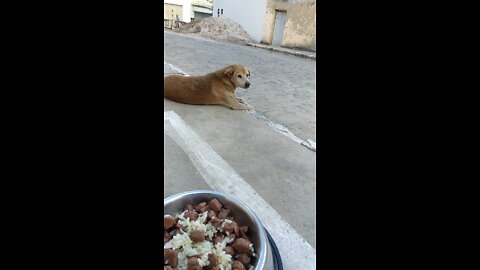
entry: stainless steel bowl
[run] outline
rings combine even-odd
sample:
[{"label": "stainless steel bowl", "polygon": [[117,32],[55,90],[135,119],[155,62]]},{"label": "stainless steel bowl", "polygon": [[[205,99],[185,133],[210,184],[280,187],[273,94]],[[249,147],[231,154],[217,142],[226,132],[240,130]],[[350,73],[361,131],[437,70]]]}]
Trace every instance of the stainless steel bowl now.
[{"label": "stainless steel bowl", "polygon": [[248,226],[249,228],[248,235],[253,244],[257,256],[254,270],[273,270],[274,268],[273,257],[270,244],[263,226],[258,218],[250,208],[242,202],[230,195],[212,191],[200,190],[181,193],[164,199],[164,214],[176,215],[182,212],[184,207],[189,204],[193,205],[216,198],[227,208],[231,209],[231,213],[235,218],[239,224],[239,226]]}]

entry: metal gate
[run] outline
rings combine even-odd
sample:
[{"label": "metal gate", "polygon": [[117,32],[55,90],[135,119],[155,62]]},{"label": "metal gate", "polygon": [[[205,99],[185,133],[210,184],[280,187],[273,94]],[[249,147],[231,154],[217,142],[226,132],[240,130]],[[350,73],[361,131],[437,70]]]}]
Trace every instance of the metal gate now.
[{"label": "metal gate", "polygon": [[286,13],[287,12],[283,11],[276,10],[275,15],[275,23],[273,36],[272,43],[273,46],[281,46],[283,37],[285,23],[286,17]]}]

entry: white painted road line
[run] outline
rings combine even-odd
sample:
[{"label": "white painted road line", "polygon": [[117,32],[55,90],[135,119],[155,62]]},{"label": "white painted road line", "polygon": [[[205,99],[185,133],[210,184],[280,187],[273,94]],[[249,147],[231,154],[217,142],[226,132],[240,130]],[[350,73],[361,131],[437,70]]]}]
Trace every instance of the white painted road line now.
[{"label": "white painted road line", "polygon": [[[307,139],[305,140],[301,139],[291,132],[289,129],[282,125],[255,111],[246,111],[251,115],[257,119],[264,121],[267,125],[271,127],[276,131],[297,143],[308,148],[316,153],[316,144],[313,140]],[[168,63],[164,61],[164,65],[166,65],[172,70],[181,74],[185,76],[191,76],[188,74],[178,67],[172,64]]]},{"label": "white painted road line", "polygon": [[164,121],[168,121],[175,130],[174,134],[168,134],[168,130],[163,129],[187,155],[207,183],[213,190],[233,195],[237,197],[242,201],[247,203],[257,215],[274,239],[280,251],[285,269],[316,269],[316,250],[304,240],[302,236],[277,213],[228,163],[224,160],[197,134],[175,112],[164,112]]},{"label": "white painted road line", "polygon": [[316,143],[313,141],[309,139],[305,140],[303,140],[299,138],[289,130],[289,129],[282,125],[273,121],[267,117],[253,110],[254,111],[248,111],[249,114],[256,118],[265,122],[265,123],[276,131],[297,143],[304,146],[313,151],[316,152]]},{"label": "white painted road line", "polygon": [[174,71],[175,71],[185,76],[191,76],[178,67],[164,61],[164,65],[166,65]]}]

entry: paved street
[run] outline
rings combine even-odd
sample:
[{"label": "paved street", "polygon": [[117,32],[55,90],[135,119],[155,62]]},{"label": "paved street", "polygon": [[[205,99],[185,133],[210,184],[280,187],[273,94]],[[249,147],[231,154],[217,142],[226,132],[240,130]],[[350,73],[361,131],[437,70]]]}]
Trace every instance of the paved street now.
[{"label": "paved street", "polygon": [[[316,245],[316,153],[280,133],[265,121],[249,113],[230,110],[220,106],[194,106],[175,103],[164,99],[164,157],[165,197],[184,191],[199,189],[207,189],[233,194],[251,207],[276,241],[287,269],[315,269]],[[315,125],[315,61],[308,59],[246,46],[217,42],[165,31],[164,51],[165,55],[164,74],[178,73],[179,68],[190,75],[201,75],[231,63],[239,63],[248,66],[252,72],[252,88],[240,93],[262,115],[286,127],[299,138],[316,140]]]}]

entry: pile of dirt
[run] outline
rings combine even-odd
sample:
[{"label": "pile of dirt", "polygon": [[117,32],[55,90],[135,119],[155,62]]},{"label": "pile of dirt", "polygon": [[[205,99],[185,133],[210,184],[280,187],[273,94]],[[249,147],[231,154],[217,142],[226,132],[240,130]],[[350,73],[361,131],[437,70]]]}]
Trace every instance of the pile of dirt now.
[{"label": "pile of dirt", "polygon": [[247,33],[239,24],[232,20],[227,18],[209,17],[180,26],[179,32],[188,33],[196,33],[202,36],[221,41],[225,41],[244,44],[248,43],[252,41]]}]

